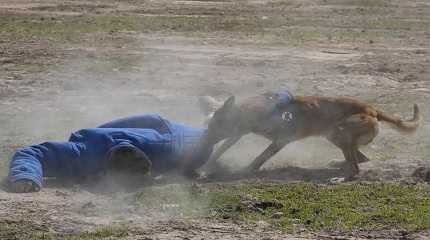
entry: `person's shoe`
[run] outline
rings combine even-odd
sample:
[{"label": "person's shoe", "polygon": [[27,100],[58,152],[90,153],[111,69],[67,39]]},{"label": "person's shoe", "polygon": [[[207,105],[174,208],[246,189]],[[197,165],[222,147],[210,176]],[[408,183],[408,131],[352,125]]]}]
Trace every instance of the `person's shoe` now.
[{"label": "person's shoe", "polygon": [[146,174],[150,172],[152,166],[152,162],[150,160],[144,152],[136,148],[127,146],[122,146],[114,148],[111,152],[107,160],[107,170],[117,172],[126,172],[138,174]]},{"label": "person's shoe", "polygon": [[40,190],[39,186],[32,181],[30,180],[24,179],[13,182],[12,181],[9,185],[9,189],[11,192],[18,193],[25,193],[36,192],[40,191]]}]

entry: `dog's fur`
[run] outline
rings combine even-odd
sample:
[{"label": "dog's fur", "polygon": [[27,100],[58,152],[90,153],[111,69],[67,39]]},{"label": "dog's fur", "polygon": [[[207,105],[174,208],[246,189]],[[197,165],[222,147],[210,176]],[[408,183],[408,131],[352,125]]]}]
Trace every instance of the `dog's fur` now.
[{"label": "dog's fur", "polygon": [[[233,145],[244,135],[252,132],[263,136],[273,142],[252,162],[246,171],[256,171],[268,160],[283,148],[288,143],[311,136],[323,136],[342,150],[346,162],[344,167],[347,181],[353,179],[359,172],[358,163],[365,162],[369,160],[363,153],[359,151],[359,147],[370,143],[378,133],[378,121],[384,121],[402,133],[412,133],[418,128],[420,121],[419,107],[415,103],[413,118],[407,121],[387,115],[378,110],[370,104],[355,99],[309,96],[297,96],[288,104],[281,106],[276,106],[276,99],[267,96],[276,96],[275,94],[267,93],[246,99],[243,103],[236,106],[234,96],[225,101],[224,105],[214,112],[208,124],[208,133],[220,139],[226,139],[221,147],[212,155],[210,162],[214,162],[229,148]],[[291,117],[285,119],[268,131],[260,128],[268,118],[270,113],[268,109],[276,108]]]}]

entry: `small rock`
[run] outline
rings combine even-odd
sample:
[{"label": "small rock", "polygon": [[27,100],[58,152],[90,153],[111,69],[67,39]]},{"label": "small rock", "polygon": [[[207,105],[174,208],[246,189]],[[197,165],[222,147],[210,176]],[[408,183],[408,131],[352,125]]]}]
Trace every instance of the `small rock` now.
[{"label": "small rock", "polygon": [[11,58],[2,57],[1,59],[0,57],[0,63],[4,64],[13,63],[13,59]]},{"label": "small rock", "polygon": [[407,230],[403,230],[403,229],[399,231],[400,235],[403,237],[405,237],[410,234]]},{"label": "small rock", "polygon": [[422,49],[417,49],[419,50],[415,50],[414,53],[417,54],[426,54],[426,51]]},{"label": "small rock", "polygon": [[91,201],[88,202],[81,206],[83,207],[80,208],[85,209],[91,209],[96,207],[96,205]]},{"label": "small rock", "polygon": [[404,76],[402,80],[406,82],[416,81],[418,78],[416,75],[412,74],[407,74],[409,75]]},{"label": "small rock", "polygon": [[269,227],[270,225],[268,222],[264,221],[257,221],[256,223],[258,227],[263,228]]},{"label": "small rock", "polygon": [[163,204],[162,206],[162,210],[164,211],[172,209],[176,209],[180,208],[180,205],[178,204]]},{"label": "small rock", "polygon": [[265,209],[270,207],[275,208],[277,208],[278,209],[283,207],[283,204],[275,201],[269,201],[265,200],[267,201],[258,201],[253,204],[255,207]]},{"label": "small rock", "polygon": [[289,220],[291,221],[290,222],[294,224],[299,224],[300,223],[300,219],[294,218]]},{"label": "small rock", "polygon": [[429,182],[430,184],[430,169],[428,168],[423,167],[419,167],[413,172],[412,177],[418,178],[419,179],[425,182]]},{"label": "small rock", "polygon": [[299,209],[294,207],[290,207],[289,209],[289,213],[291,214],[295,214],[299,212],[301,210]]},{"label": "small rock", "polygon": [[257,81],[256,84],[257,87],[260,88],[264,87],[264,82],[262,81]]},{"label": "small rock", "polygon": [[336,178],[331,178],[329,181],[329,183],[334,184],[339,184],[345,182],[345,178],[341,177],[334,177]]},{"label": "small rock", "polygon": [[225,211],[230,212],[234,211],[235,207],[235,206],[231,204],[227,204],[223,206],[222,210]]},{"label": "small rock", "polygon": [[66,193],[58,190],[56,190],[55,193],[56,196],[59,196],[66,197],[70,195]]},{"label": "small rock", "polygon": [[277,219],[279,219],[283,217],[284,215],[284,213],[282,212],[277,212],[273,214],[272,217],[272,218]]},{"label": "small rock", "polygon": [[261,208],[255,207],[251,209],[254,211],[260,213],[264,213],[264,210]]},{"label": "small rock", "polygon": [[304,222],[305,225],[309,225],[312,224],[312,220],[308,219],[307,218]]}]

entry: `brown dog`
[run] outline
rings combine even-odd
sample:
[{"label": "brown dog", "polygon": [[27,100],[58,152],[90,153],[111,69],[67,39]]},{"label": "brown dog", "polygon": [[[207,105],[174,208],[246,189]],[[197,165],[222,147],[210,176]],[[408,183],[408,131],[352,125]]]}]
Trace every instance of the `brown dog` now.
[{"label": "brown dog", "polygon": [[[212,155],[210,161],[214,162],[230,147],[234,144],[244,135],[252,132],[265,137],[273,142],[252,162],[247,171],[256,171],[268,160],[283,148],[288,143],[311,136],[322,136],[341,149],[346,160],[345,167],[346,180],[351,180],[359,172],[358,163],[365,162],[369,160],[363,153],[359,151],[359,147],[370,143],[378,135],[378,121],[383,121],[388,123],[393,127],[403,133],[412,133],[419,127],[420,115],[418,106],[414,104],[414,112],[412,120],[404,121],[399,118],[386,115],[369,104],[358,100],[347,98],[337,98],[310,96],[299,96],[292,98],[288,103],[280,104],[276,93],[267,93],[246,99],[243,103],[236,105],[234,97],[230,97],[213,115],[208,124],[208,134],[221,139],[226,139],[222,146]],[[269,120],[273,114],[274,110],[279,113],[276,120]],[[269,126],[264,121],[270,121]]]}]

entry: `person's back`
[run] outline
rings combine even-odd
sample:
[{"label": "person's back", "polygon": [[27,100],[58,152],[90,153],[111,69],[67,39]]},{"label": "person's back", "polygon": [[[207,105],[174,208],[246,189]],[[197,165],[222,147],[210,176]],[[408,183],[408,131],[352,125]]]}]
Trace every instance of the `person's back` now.
[{"label": "person's back", "polygon": [[191,170],[193,170],[203,165],[209,157],[213,149],[213,144],[207,144],[205,140],[207,128],[197,128],[188,126],[184,124],[172,122],[164,118],[157,114],[144,114],[142,115],[136,115],[118,119],[108,122],[97,127],[102,128],[150,128],[162,133],[168,133],[172,135],[173,139],[173,147],[178,157],[184,166],[184,171]]}]

